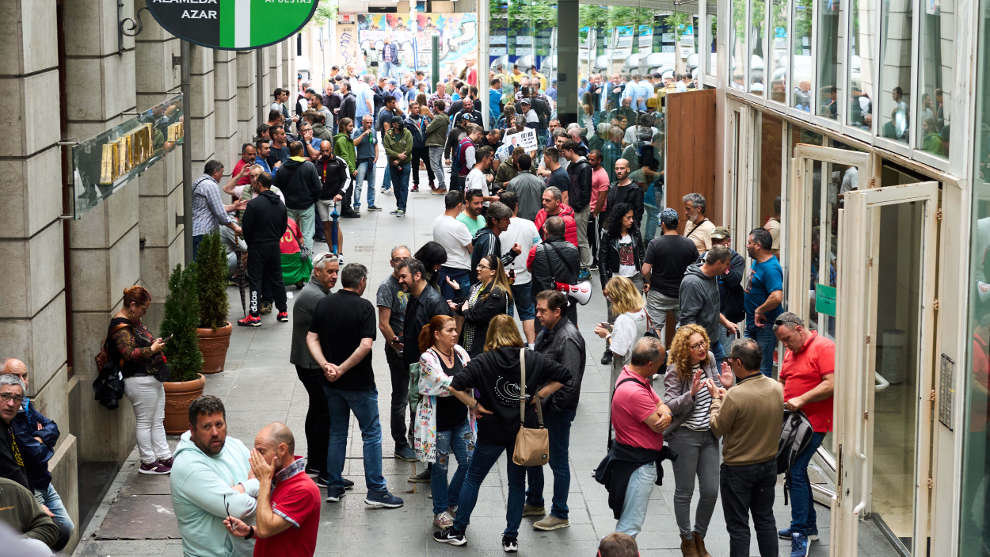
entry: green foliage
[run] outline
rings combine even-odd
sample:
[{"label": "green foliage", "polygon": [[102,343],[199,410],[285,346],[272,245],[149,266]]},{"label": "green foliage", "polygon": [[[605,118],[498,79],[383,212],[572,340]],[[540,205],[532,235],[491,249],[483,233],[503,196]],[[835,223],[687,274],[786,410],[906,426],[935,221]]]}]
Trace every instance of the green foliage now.
[{"label": "green foliage", "polygon": [[169,290],[165,303],[161,334],[164,339],[173,335],[166,343],[164,353],[172,373],[172,381],[187,381],[195,379],[202,368],[203,360],[196,331],[199,316],[196,263],[183,270],[181,265],[177,265],[170,276],[168,284]]},{"label": "green foliage", "polygon": [[214,232],[204,237],[198,249],[196,260],[196,270],[198,278],[198,284],[196,290],[199,300],[199,314],[198,327],[215,329],[226,326],[229,306],[226,290],[228,278],[227,258],[219,232]]},{"label": "green foliage", "polygon": [[319,3],[311,21],[318,26],[324,26],[328,20],[331,20],[336,18],[338,11],[338,2],[335,0],[319,0]]}]

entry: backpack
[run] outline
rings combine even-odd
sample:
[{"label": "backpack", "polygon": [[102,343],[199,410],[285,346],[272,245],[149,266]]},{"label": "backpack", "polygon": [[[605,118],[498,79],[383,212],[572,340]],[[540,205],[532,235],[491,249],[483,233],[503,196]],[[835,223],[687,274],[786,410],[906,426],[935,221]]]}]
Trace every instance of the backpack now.
[{"label": "backpack", "polygon": [[95,361],[98,373],[93,382],[93,386],[95,398],[101,405],[109,409],[116,409],[119,405],[119,401],[124,395],[124,379],[122,373],[122,360],[111,358],[112,350],[110,344],[112,335],[130,325],[124,324],[118,324],[109,330],[100,351],[95,357]]},{"label": "backpack", "polygon": [[797,458],[809,445],[814,432],[809,420],[803,412],[797,411],[785,411],[783,419],[776,460],[777,464],[777,474],[785,474],[785,487],[784,494],[786,506],[788,502],[788,493],[791,486],[791,478],[790,469]]}]

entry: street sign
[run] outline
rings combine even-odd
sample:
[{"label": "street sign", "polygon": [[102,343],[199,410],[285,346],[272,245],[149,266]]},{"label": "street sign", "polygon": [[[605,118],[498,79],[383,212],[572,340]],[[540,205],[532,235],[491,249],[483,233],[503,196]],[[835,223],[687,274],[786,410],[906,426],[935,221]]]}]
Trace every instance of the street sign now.
[{"label": "street sign", "polygon": [[267,46],[278,42],[298,32],[314,14],[318,5],[318,0],[199,0],[194,3],[171,0],[147,0],[147,7],[154,18],[166,31],[179,38],[205,47],[226,50],[241,50]]},{"label": "street sign", "polygon": [[815,290],[816,297],[815,302],[815,308],[817,312],[834,317],[836,316],[836,308],[837,304],[836,295],[836,287],[817,283]]}]

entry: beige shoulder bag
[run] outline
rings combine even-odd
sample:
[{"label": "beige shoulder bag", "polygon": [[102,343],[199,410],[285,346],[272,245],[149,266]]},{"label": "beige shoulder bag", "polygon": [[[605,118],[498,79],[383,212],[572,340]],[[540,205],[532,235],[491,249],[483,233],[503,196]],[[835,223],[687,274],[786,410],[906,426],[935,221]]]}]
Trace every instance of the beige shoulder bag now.
[{"label": "beige shoulder bag", "polygon": [[512,459],[516,465],[528,467],[541,466],[549,462],[549,442],[548,431],[544,426],[542,412],[542,401],[538,399],[536,406],[538,421],[538,428],[527,428],[525,424],[526,396],[526,377],[525,348],[520,348],[520,409],[521,419],[520,428],[517,434]]}]

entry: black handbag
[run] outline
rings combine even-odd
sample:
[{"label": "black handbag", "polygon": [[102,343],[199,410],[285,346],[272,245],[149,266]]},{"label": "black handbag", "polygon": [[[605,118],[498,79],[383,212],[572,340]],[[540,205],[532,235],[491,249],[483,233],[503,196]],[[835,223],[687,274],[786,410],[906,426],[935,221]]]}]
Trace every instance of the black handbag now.
[{"label": "black handbag", "polygon": [[111,357],[113,352],[110,343],[110,336],[129,325],[125,324],[118,324],[108,332],[101,349],[95,358],[98,373],[93,382],[95,398],[101,405],[109,409],[115,409],[119,407],[119,401],[124,395],[124,380],[119,360]]}]

